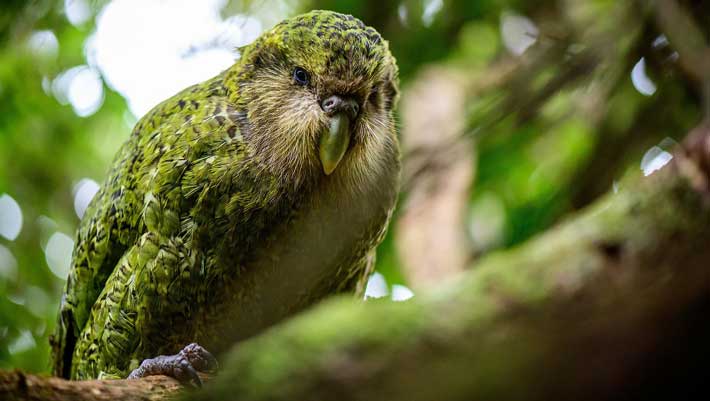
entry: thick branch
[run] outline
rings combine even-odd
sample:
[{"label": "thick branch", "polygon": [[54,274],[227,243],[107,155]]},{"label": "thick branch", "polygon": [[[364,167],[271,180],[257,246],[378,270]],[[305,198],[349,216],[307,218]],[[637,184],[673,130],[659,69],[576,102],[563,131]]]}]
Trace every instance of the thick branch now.
[{"label": "thick branch", "polygon": [[[515,250],[487,256],[475,269],[437,291],[404,303],[370,301],[362,304],[342,299],[329,302],[234,348],[219,376],[202,391],[190,394],[192,399],[295,400],[338,399],[347,400],[574,399],[597,399],[615,396],[649,396],[664,388],[680,399],[694,373],[681,363],[697,362],[696,376],[703,375],[710,324],[706,323],[706,309],[710,304],[710,205],[706,183],[710,172],[710,128],[702,125],[690,135],[686,149],[677,153],[673,163],[650,177],[626,180],[619,193],[610,194],[573,219]],[[54,378],[44,378],[16,373],[0,373],[0,398],[14,400],[154,400],[172,396],[179,387],[172,379],[159,377],[136,381],[104,381],[70,382]]]},{"label": "thick branch", "polygon": [[[599,399],[643,389],[648,396],[662,386],[673,386],[674,396],[688,386],[678,386],[679,380],[694,376],[678,362],[696,359],[702,367],[710,331],[705,312],[710,304],[710,209],[707,188],[710,154],[708,127],[701,126],[689,137],[689,148],[677,153],[673,163],[651,177],[627,180],[618,193],[606,196],[575,218],[517,249],[489,256],[458,281],[404,303],[370,301],[362,305],[345,299],[334,300],[234,348],[219,376],[202,391],[189,395],[193,399],[294,400],[336,399],[355,400],[562,399]],[[151,400],[168,398],[180,388],[172,379],[160,377],[136,381],[101,381],[73,382],[7,372],[0,374],[0,398],[14,400]]]},{"label": "thick branch", "polygon": [[363,305],[337,299],[235,348],[219,378],[193,399],[206,399],[285,400],[380,400],[541,399],[596,399],[624,394],[638,394],[640,382],[648,396],[660,386],[678,384],[670,379],[693,375],[672,364],[696,353],[689,341],[705,344],[710,327],[698,323],[707,320],[702,309],[710,304],[710,210],[705,193],[689,183],[685,171],[707,175],[709,171],[687,166],[701,166],[694,154],[710,152],[708,148],[677,154],[673,163],[650,177],[626,180],[620,192],[606,196],[578,216],[517,249],[488,257],[459,281],[405,303],[369,302]]}]

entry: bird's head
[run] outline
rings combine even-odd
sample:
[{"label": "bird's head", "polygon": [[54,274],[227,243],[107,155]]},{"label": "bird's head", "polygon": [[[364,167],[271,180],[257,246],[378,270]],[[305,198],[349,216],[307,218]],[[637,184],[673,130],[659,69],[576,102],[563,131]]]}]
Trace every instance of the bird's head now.
[{"label": "bird's head", "polygon": [[377,31],[351,16],[328,11],[314,11],[281,22],[242,50],[242,58],[228,74],[227,82],[231,87],[234,101],[247,117],[248,128],[244,135],[251,143],[262,161],[282,177],[299,181],[307,177],[347,176],[358,181],[386,166],[386,158],[397,158],[393,110],[398,92],[398,74],[396,64],[386,44]]}]

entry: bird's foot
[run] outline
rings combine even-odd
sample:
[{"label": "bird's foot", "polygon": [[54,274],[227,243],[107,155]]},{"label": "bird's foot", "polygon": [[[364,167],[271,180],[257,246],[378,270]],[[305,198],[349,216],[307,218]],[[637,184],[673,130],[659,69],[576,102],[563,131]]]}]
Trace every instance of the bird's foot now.
[{"label": "bird's foot", "polygon": [[183,384],[195,387],[201,387],[202,381],[197,372],[208,372],[216,370],[218,366],[217,360],[212,354],[196,343],[191,343],[185,347],[178,353],[174,355],[163,355],[148,359],[143,360],[140,366],[131,372],[127,379],[137,379],[143,377],[154,375],[165,375],[174,378]]}]

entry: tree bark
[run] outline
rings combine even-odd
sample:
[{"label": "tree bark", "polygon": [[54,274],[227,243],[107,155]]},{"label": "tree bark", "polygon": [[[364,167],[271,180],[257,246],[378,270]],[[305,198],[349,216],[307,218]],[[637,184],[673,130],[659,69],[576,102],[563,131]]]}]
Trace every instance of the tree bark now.
[{"label": "tree bark", "polygon": [[[138,380],[105,380],[71,381],[59,378],[26,374],[20,371],[0,371],[0,399],[6,401],[156,401],[174,399],[183,388],[175,379],[164,376],[153,376]],[[201,375],[204,382],[209,376]]]}]

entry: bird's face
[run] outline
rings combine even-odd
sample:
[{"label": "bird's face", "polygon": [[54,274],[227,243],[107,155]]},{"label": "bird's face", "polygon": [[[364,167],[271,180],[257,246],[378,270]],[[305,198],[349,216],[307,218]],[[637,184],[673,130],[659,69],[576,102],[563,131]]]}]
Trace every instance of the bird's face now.
[{"label": "bird's face", "polygon": [[379,153],[392,150],[396,143],[393,115],[392,110],[398,94],[397,67],[386,43],[376,31],[351,16],[327,11],[316,11],[281,22],[244,50],[241,68],[235,73],[240,103],[246,111],[249,127],[248,137],[263,160],[289,178],[297,180],[307,176],[328,176],[335,173],[361,176],[380,164]]}]

